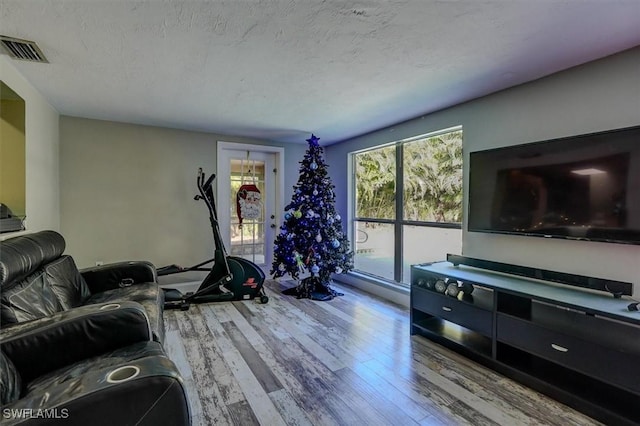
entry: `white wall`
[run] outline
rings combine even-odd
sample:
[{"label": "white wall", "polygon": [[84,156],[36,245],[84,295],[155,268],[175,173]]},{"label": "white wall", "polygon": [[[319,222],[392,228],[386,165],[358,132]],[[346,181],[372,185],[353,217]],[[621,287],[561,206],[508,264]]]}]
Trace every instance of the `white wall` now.
[{"label": "white wall", "polygon": [[[216,154],[217,140],[263,145],[266,141],[138,125],[62,116],[60,128],[61,148],[61,230],[67,242],[67,252],[73,255],[79,267],[93,266],[96,261],[110,262],[135,259],[148,260],[159,266],[175,263],[183,265],[190,265],[212,257],[213,242],[207,212],[203,202],[195,202],[197,169],[201,166],[207,174],[216,173]],[[285,161],[290,163],[304,154],[304,146],[280,145],[285,147]],[[285,170],[285,199],[290,198],[293,184],[291,170]],[[229,211],[219,206],[218,212]]]},{"label": "white wall", "polygon": [[[45,99],[15,68],[3,54],[0,58],[0,78],[25,101],[25,112],[26,200],[26,226],[28,232],[37,231],[48,229],[60,230],[59,177],[59,114]],[[13,236],[17,233],[2,234],[2,238]]]},{"label": "white wall", "polygon": [[[640,124],[640,47],[633,49],[526,84],[331,146],[326,149],[332,180],[336,184],[337,208],[347,218],[347,154],[352,151],[398,140],[458,125],[463,125],[464,137],[465,178],[464,193],[468,190],[468,161],[470,152],[480,150],[631,126]],[[466,219],[463,225],[463,254],[467,256],[604,278],[633,282],[635,296],[640,295],[640,246],[537,238],[466,232]],[[464,208],[465,213],[467,200],[465,195]]]}]

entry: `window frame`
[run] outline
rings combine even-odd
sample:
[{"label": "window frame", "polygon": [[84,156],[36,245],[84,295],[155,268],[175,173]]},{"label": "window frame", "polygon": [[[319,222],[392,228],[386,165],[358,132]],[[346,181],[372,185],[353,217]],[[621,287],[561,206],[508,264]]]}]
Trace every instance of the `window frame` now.
[{"label": "window frame", "polygon": [[[439,222],[412,220],[404,219],[404,148],[406,144],[458,131],[463,131],[462,124],[448,128],[360,150],[349,153],[350,157],[349,165],[351,169],[349,188],[350,193],[349,200],[349,232],[351,236],[352,246],[355,252],[355,235],[358,222],[367,222],[394,225],[394,283],[404,286],[408,286],[409,277],[403,276],[403,263],[404,226],[411,226],[456,229],[462,230],[462,223],[464,215],[463,206],[461,206],[461,222]],[[357,156],[360,154],[389,147],[395,146],[396,175],[395,182],[395,218],[389,219],[362,217],[356,215],[357,209],[356,190],[357,182]],[[362,270],[356,270],[356,272],[382,279],[387,279]],[[464,144],[464,134],[462,143]]]}]

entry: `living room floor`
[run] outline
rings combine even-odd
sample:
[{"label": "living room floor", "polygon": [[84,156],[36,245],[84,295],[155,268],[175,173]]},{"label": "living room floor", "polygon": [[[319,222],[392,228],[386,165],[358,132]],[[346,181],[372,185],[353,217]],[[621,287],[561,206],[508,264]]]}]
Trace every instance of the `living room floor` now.
[{"label": "living room floor", "polygon": [[246,301],[192,305],[189,311],[165,310],[166,334],[165,347],[184,377],[191,403],[193,425],[459,425],[594,425],[599,423],[545,396],[500,375],[419,336],[409,336],[409,310],[352,288],[333,285],[345,295],[327,302],[298,299],[280,294],[282,289],[293,286],[293,282],[266,280],[265,287],[270,300],[268,304]]}]

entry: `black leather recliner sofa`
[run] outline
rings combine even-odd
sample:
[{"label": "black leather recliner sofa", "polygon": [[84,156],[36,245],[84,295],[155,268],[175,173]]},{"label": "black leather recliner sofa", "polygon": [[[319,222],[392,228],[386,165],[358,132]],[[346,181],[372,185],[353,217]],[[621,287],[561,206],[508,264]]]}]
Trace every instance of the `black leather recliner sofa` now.
[{"label": "black leather recliner sofa", "polygon": [[0,332],[0,425],[35,425],[55,423],[74,425],[190,425],[189,405],[182,380],[174,364],[167,357],[161,344],[164,333],[162,318],[162,292],[155,283],[155,268],[149,263],[121,263],[79,272],[70,256],[64,256],[64,238],[53,230],[11,238],[0,243],[0,305],[2,325]]},{"label": "black leather recliner sofa", "polygon": [[142,305],[148,317],[155,340],[162,342],[164,338],[163,310],[164,302],[164,293],[158,286],[155,268],[150,262],[121,262],[83,270],[82,273],[78,270],[72,257],[63,254],[66,245],[63,236],[54,231],[42,231],[5,240],[0,243],[0,308],[2,326],[40,318],[83,305],[122,301],[135,301]]}]

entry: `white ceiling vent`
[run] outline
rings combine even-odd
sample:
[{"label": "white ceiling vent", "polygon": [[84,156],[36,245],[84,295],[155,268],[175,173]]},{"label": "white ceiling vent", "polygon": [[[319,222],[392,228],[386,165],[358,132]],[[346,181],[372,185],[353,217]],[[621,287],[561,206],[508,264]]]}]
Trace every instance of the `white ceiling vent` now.
[{"label": "white ceiling vent", "polygon": [[37,62],[48,63],[48,61],[40,49],[35,42],[15,38],[2,35],[0,35],[0,43],[4,49],[13,59]]}]

